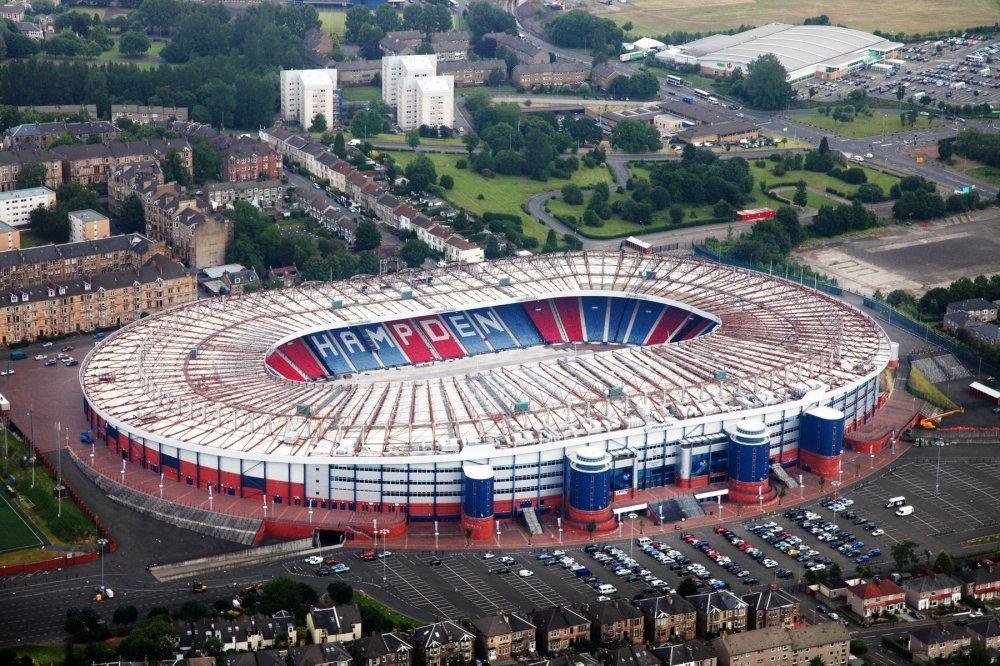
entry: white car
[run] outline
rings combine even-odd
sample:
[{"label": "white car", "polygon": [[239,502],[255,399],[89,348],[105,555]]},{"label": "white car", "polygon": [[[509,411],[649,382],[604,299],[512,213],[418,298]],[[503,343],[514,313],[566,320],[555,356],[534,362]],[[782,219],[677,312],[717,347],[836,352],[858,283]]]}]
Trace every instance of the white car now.
[{"label": "white car", "polygon": [[884,535],[885,531],[881,528],[878,528],[871,532],[871,536],[875,537]]},{"label": "white car", "polygon": [[38,354],[34,356],[34,360],[39,361],[45,360],[47,359],[47,355],[43,354]]},{"label": "white car", "polygon": [[769,569],[777,567],[778,563],[777,562],[773,560],[768,558],[763,560],[762,565]]},{"label": "white car", "polygon": [[600,602],[610,601],[611,599],[609,596],[605,595],[601,595],[597,597],[597,601]]},{"label": "white car", "polygon": [[50,342],[46,342],[41,345],[43,348],[47,348],[53,346],[53,342],[49,341]]},{"label": "white car", "polygon": [[839,619],[839,615],[835,612],[829,612],[828,617],[832,620],[837,620]]},{"label": "white car", "polygon": [[555,550],[551,553],[553,557],[562,557],[566,555],[565,551],[561,550]]},{"label": "white car", "polygon": [[496,557],[493,553],[489,552],[486,552],[482,554],[481,558],[484,560],[490,560],[495,558]]},{"label": "white car", "polygon": [[526,569],[522,569],[518,571],[518,576],[524,578],[530,577],[534,575],[533,571]]},{"label": "white car", "polygon": [[305,558],[306,564],[311,565],[319,565],[323,563],[323,559],[321,556],[316,555]]}]

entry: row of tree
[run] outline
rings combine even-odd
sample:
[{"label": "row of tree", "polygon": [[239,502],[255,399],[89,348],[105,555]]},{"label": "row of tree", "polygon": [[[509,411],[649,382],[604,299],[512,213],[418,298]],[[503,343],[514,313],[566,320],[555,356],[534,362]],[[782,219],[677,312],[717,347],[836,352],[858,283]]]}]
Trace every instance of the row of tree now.
[{"label": "row of tree", "polygon": [[[373,11],[363,4],[353,6],[346,12],[345,23],[345,39],[359,46],[361,56],[367,59],[376,59],[382,56],[379,43],[387,33],[400,30],[418,30],[428,37],[435,32],[449,30],[452,26],[452,16],[447,7],[439,4],[408,4],[401,17],[393,6],[386,4],[379,5]],[[427,53],[432,52],[427,44]]]}]

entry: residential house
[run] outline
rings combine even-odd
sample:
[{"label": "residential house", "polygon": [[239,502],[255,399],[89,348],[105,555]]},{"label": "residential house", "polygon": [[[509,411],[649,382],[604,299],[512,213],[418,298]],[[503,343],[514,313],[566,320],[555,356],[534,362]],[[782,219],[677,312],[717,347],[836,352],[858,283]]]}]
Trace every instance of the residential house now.
[{"label": "residential house", "polygon": [[845,598],[852,611],[863,618],[870,618],[880,613],[901,613],[905,607],[905,592],[895,583],[889,580],[881,579],[876,579],[870,582],[860,583],[848,588]]},{"label": "residential house", "polygon": [[193,167],[191,147],[185,138],[168,140],[152,139],[130,142],[110,141],[103,144],[83,144],[60,146],[52,150],[59,156],[62,163],[62,180],[73,181],[88,186],[107,182],[110,176],[119,166],[153,159],[160,161],[173,151],[177,154],[183,167],[191,174]]},{"label": "residential house", "polygon": [[[467,59],[470,42],[468,32],[460,30],[432,33],[430,41],[432,49],[437,56],[438,63],[450,61],[459,61]],[[439,75],[445,73],[438,70]]]},{"label": "residential house", "polygon": [[944,315],[941,326],[942,330],[946,332],[953,333],[971,324],[974,325],[980,322],[971,313],[963,311],[954,311]]},{"label": "residential house", "polygon": [[575,61],[557,61],[552,63],[523,63],[514,67],[511,73],[512,82],[515,87],[525,89],[533,89],[545,87],[575,87],[585,82],[587,78],[588,70],[584,65]]},{"label": "residential house", "polygon": [[44,40],[45,34],[42,26],[36,23],[28,21],[20,21],[16,23],[18,31],[22,34],[33,40],[39,41]]},{"label": "residential house", "polygon": [[913,654],[914,661],[931,661],[937,659],[948,659],[960,654],[971,647],[972,639],[963,628],[938,622],[934,625],[915,629],[909,632],[908,648]]},{"label": "residential house", "polygon": [[298,282],[299,278],[299,272],[296,266],[294,265],[269,268],[268,277],[270,281],[280,283],[282,287],[287,288],[292,286]]},{"label": "residential house", "polygon": [[996,651],[1000,650],[1000,620],[995,616],[987,616],[985,618],[971,622],[966,627],[966,631],[973,643],[992,651]]},{"label": "residential house", "polygon": [[100,120],[93,121],[71,122],[58,121],[23,124],[9,128],[3,134],[3,148],[12,148],[26,147],[44,149],[49,148],[54,141],[59,137],[67,135],[78,141],[87,141],[94,136],[98,137],[101,142],[117,139],[119,135],[119,129],[111,122]]},{"label": "residential house", "polygon": [[455,622],[447,620],[422,626],[414,630],[412,636],[414,650],[421,656],[426,666],[451,666],[456,662],[463,664],[471,663],[474,658],[474,650],[475,636]]},{"label": "residential house", "polygon": [[234,204],[238,201],[248,201],[261,208],[266,209],[276,208],[282,200],[287,190],[280,180],[250,180],[246,181],[229,181],[209,184],[204,189],[204,194],[210,204],[217,208]]},{"label": "residential house", "polygon": [[548,53],[540,49],[531,42],[514,35],[493,32],[484,34],[481,41],[488,45],[487,50],[491,52],[483,55],[492,55],[501,49],[514,53],[520,63],[533,64],[547,64],[550,58]]},{"label": "residential house", "polygon": [[70,243],[95,240],[111,236],[109,217],[90,209],[85,210],[69,211],[68,216],[70,231]]},{"label": "residential house", "polygon": [[590,74],[590,80],[592,85],[596,88],[603,91],[609,90],[613,82],[622,75],[614,66],[608,63],[602,63],[593,67]]},{"label": "residential house", "polygon": [[220,276],[219,280],[228,293],[234,295],[241,295],[251,288],[259,287],[260,281],[255,269],[251,267],[233,271],[226,271]]},{"label": "residential house", "polygon": [[546,653],[553,652],[560,652],[570,649],[574,642],[583,639],[589,640],[591,633],[591,621],[581,613],[566,605],[557,605],[541,610],[536,610],[531,617],[538,630],[538,637],[537,644],[540,652]]},{"label": "residential house", "polygon": [[0,252],[5,252],[20,249],[20,229],[0,221]]},{"label": "residential house", "polygon": [[314,608],[306,615],[306,626],[313,644],[339,642],[346,643],[361,638],[361,615],[356,605],[350,604],[325,608]]},{"label": "residential house", "polygon": [[652,652],[659,659],[663,666],[717,666],[717,658],[711,644],[700,640],[691,640],[683,643],[663,645],[653,648]]},{"label": "residential house", "polygon": [[673,641],[689,641],[695,637],[697,625],[697,612],[694,606],[684,598],[676,594],[670,594],[640,599],[634,603],[644,616],[645,639],[654,645],[660,645]]},{"label": "residential house", "polygon": [[352,657],[342,644],[335,642],[326,642],[319,644],[314,644],[301,647],[290,647],[287,654],[287,663],[283,666],[352,666],[353,662]]},{"label": "residential house", "polygon": [[490,58],[477,60],[457,59],[453,60],[438,60],[438,73],[442,75],[449,75],[454,77],[454,87],[466,87],[487,85],[493,73],[497,72],[501,81],[505,81],[507,77],[506,63],[502,59]]},{"label": "residential house", "polygon": [[281,174],[281,163],[279,155],[267,144],[261,140],[248,137],[240,137],[234,140],[228,140],[217,142],[220,165],[219,176],[221,180],[231,181],[277,180]]},{"label": "residential house", "polygon": [[661,661],[647,649],[645,645],[641,644],[630,644],[609,650],[605,656],[605,663],[609,666],[662,666]]},{"label": "residential house", "polygon": [[536,652],[536,626],[524,617],[515,613],[501,613],[477,619],[473,623],[473,629],[476,639],[476,653],[479,658],[491,664],[504,664],[532,657]]},{"label": "residential house", "polygon": [[346,61],[337,63],[338,77],[339,83],[343,86],[359,86],[374,85],[375,81],[381,74],[381,59],[374,60],[360,60]]},{"label": "residential house", "polygon": [[987,323],[968,327],[967,329],[972,337],[986,344],[993,345],[1000,345],[1000,328],[995,324]]},{"label": "residential house", "polygon": [[981,298],[972,298],[946,304],[946,313],[960,312],[964,312],[979,321],[985,323],[996,320],[1000,311],[1000,306],[985,299]]},{"label": "residential house", "polygon": [[765,627],[782,626],[791,630],[800,619],[801,613],[801,604],[795,597],[772,584],[762,591],[745,595],[741,598],[748,604],[747,619],[747,629],[757,629]]},{"label": "residential house", "polygon": [[1000,565],[991,564],[982,566],[972,570],[959,573],[958,577],[964,582],[964,594],[981,601],[1000,598]]},{"label": "residential house", "polygon": [[188,122],[188,107],[147,106],[132,104],[111,104],[111,118],[112,124],[122,118],[140,124],[150,124],[160,121],[173,121]]},{"label": "residential house", "polygon": [[774,666],[778,664],[789,666],[804,666],[818,656],[826,666],[845,666],[849,659],[850,632],[840,622],[827,622],[814,625],[806,625],[792,630],[778,626],[737,633],[727,633],[711,641],[719,666]]},{"label": "residential house", "polygon": [[941,605],[956,604],[961,600],[962,592],[962,583],[951,576],[944,574],[931,574],[933,575],[912,578],[903,582],[902,587],[905,592],[906,603],[919,610],[926,610]]},{"label": "residential house", "polygon": [[121,166],[115,169],[109,177],[108,182],[108,198],[109,208],[112,213],[118,215],[122,213],[122,202],[132,194],[136,194],[145,206],[150,202],[160,187],[164,185],[164,177],[158,161],[154,159],[150,159]]},{"label": "residential house", "polygon": [[54,191],[63,182],[62,171],[62,164],[60,156],[50,151],[31,148],[25,148],[17,150],[0,150],[0,192],[6,192],[18,189],[16,180],[20,171],[28,165],[37,163],[43,165],[46,169],[46,174],[42,185]]},{"label": "residential house", "polygon": [[728,590],[720,590],[688,597],[688,601],[695,606],[697,614],[697,632],[704,637],[712,636],[723,632],[740,632],[746,630],[749,604]]},{"label": "residential house", "polygon": [[376,633],[354,641],[347,647],[352,655],[356,666],[410,666],[412,658],[412,646],[401,638],[392,633]]},{"label": "residential house", "polygon": [[[229,654],[220,657],[222,666],[289,666],[280,651],[275,649],[266,649],[252,652]],[[186,659],[175,662],[171,661],[171,666],[195,666],[191,663],[200,659]],[[215,658],[208,657],[208,662],[203,666],[217,666]]]},{"label": "residential house", "polygon": [[622,599],[613,600],[598,602],[586,610],[586,614],[591,619],[591,628],[592,640],[605,645],[621,642],[629,642],[636,645],[644,643],[644,615],[638,608],[627,601]]},{"label": "residential house", "polygon": [[25,17],[26,8],[24,4],[16,3],[12,3],[8,4],[0,5],[0,20],[6,20],[16,22],[23,21]]},{"label": "residential house", "polygon": [[16,227],[27,227],[30,223],[31,213],[39,207],[50,209],[56,205],[56,193],[47,187],[33,187],[4,192],[0,192],[0,222]]}]

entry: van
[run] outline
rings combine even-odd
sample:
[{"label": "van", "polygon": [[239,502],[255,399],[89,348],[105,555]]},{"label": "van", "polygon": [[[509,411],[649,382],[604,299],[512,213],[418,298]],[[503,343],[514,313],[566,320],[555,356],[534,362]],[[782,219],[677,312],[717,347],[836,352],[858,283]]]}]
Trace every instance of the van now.
[{"label": "van", "polygon": [[652,543],[651,538],[647,537],[640,537],[636,539],[636,544],[640,547],[644,547]]},{"label": "van", "polygon": [[899,496],[888,499],[884,504],[885,508],[893,508],[903,506],[907,499],[903,496]]},{"label": "van", "polygon": [[586,578],[592,575],[589,569],[585,567],[582,567],[574,571],[575,575],[579,578]]},{"label": "van", "polygon": [[606,583],[598,586],[597,591],[601,594],[607,595],[608,594],[612,594],[617,592],[617,588],[612,585]]},{"label": "van", "polygon": [[27,358],[27,354],[22,351],[11,351],[9,355],[10,360],[23,360]]},{"label": "van", "polygon": [[895,515],[902,517],[903,516],[907,516],[913,514],[914,510],[913,506],[903,506],[896,510]]}]

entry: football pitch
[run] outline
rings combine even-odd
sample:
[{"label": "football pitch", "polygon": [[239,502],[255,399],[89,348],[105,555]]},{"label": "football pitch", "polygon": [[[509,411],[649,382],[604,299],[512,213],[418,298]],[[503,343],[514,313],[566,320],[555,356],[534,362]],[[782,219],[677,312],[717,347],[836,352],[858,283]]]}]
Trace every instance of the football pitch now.
[{"label": "football pitch", "polygon": [[27,516],[15,506],[15,502],[5,495],[0,495],[0,554],[46,545],[46,541]]}]

